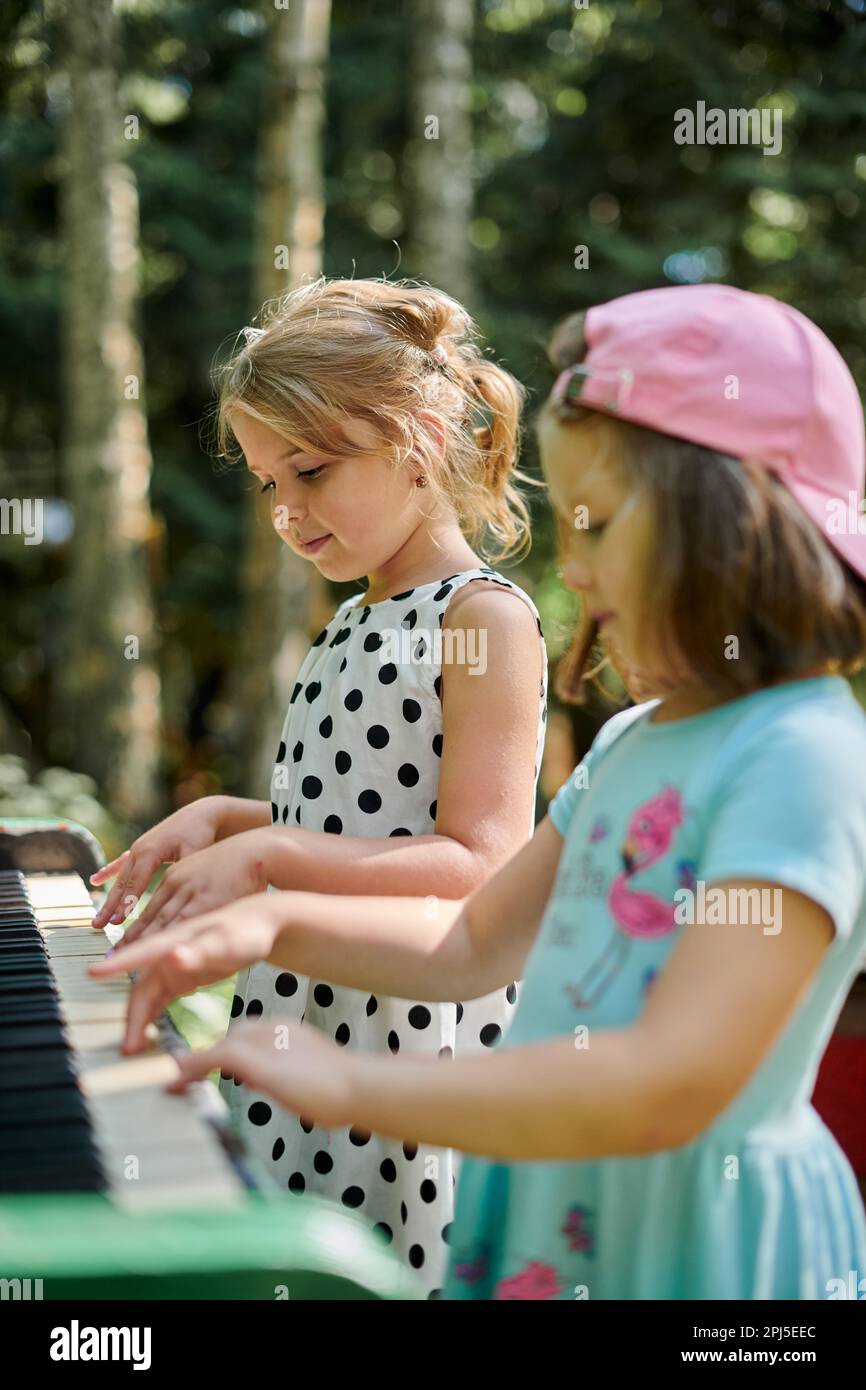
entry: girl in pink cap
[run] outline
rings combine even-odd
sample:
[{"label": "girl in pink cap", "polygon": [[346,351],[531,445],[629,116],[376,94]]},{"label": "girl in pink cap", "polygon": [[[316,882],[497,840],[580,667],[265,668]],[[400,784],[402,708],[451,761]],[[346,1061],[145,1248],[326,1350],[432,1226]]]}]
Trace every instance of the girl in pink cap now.
[{"label": "girl in pink cap", "polygon": [[578,698],[596,634],[649,700],[610,718],[525,849],[462,903],[285,894],[247,900],[130,949],[128,963],[144,971],[132,994],[136,1028],[174,994],[227,974],[254,956],[389,994],[466,1000],[519,976],[525,980],[511,1033],[494,1055],[450,1061],[349,1056],[322,1038],[255,1024],[183,1065],[181,1084],[222,1064],[326,1127],[343,1125],[464,1150],[445,1297],[460,1299],[827,1299],[866,1288],[866,1222],[852,1169],[809,1101],[821,1055],[866,951],[866,721],[843,676],[866,660],[866,538],[859,531],[864,479],[863,411],[843,360],[810,322],[776,301],[719,286],[658,289],[626,297],[566,321],[553,336],[551,355],[560,375],[538,422],[544,468],[560,528],[564,579],[584,596],[584,626],[560,675],[563,695]]}]

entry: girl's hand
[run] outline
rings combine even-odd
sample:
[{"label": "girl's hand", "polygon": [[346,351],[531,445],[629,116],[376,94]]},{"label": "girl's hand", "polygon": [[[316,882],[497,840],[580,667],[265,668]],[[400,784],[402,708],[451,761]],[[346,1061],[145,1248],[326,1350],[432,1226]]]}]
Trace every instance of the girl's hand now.
[{"label": "girl's hand", "polygon": [[226,979],[252,963],[268,957],[280,928],[281,916],[274,901],[276,894],[263,893],[240,900],[227,908],[172,927],[119,953],[115,951],[89,967],[91,977],[98,979],[140,971],[130,990],[123,1052],[135,1053],[145,1046],[147,1025],[156,1020],[172,1000],[201,986]]},{"label": "girl's hand", "polygon": [[147,906],[117,944],[117,948],[126,952],[130,944],[144,936],[150,936],[174,923],[210,912],[234,902],[239,898],[263,892],[269,886],[259,831],[248,831],[189,855],[169,869]]},{"label": "girl's hand", "polygon": [[205,1077],[216,1067],[242,1081],[317,1125],[327,1128],[337,1128],[352,1123],[352,1104],[357,1068],[363,1061],[311,1028],[275,1020],[262,1020],[233,1027],[225,1040],[212,1048],[179,1060],[179,1078],[167,1088],[174,1093],[183,1091],[189,1082]]},{"label": "girl's hand", "polygon": [[100,887],[114,877],[115,883],[93,919],[93,928],[101,929],[108,922],[120,923],[129,915],[156,872],[164,862],[176,862],[216,842],[224,799],[216,796],[201,799],[172,814],[136,840],[128,850],[91,876],[90,882],[95,887]]}]

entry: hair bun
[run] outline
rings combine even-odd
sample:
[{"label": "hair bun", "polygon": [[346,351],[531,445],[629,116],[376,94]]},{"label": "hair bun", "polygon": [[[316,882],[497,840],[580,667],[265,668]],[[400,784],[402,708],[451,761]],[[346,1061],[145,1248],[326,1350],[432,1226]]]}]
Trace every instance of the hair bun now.
[{"label": "hair bun", "polygon": [[382,284],[374,308],[399,336],[409,341],[412,345],[430,353],[435,353],[443,336],[460,337],[471,336],[471,321],[465,310],[445,293],[428,286],[414,286]]}]

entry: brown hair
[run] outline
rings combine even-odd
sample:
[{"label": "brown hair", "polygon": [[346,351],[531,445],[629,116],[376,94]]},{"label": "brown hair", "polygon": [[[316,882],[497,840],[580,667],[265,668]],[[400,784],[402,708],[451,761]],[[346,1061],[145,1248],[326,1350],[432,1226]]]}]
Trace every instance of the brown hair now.
[{"label": "brown hair", "polygon": [[[483,356],[476,342],[479,333],[469,313],[445,293],[418,282],[319,278],[263,306],[260,329],[244,329],[245,341],[214,374],[219,397],[216,413],[216,444],[219,457],[235,461],[241,452],[231,429],[229,413],[239,407],[306,452],[334,460],[359,452],[340,431],[339,419],[351,416],[373,425],[396,464],[412,453],[419,461],[434,497],[451,505],[469,543],[488,559],[500,560],[530,547],[530,514],[514,482],[539,483],[516,470],[524,389],[508,372]],[[416,428],[415,416],[420,409],[435,410],[445,426],[446,443],[441,455],[426,430]]]},{"label": "brown hair", "polygon": [[[644,596],[641,628],[657,637],[664,662],[677,672],[725,698],[733,698],[782,680],[827,667],[849,675],[866,662],[866,586],[832,549],[780,480],[758,463],[739,459],[613,417],[603,416],[630,483],[642,493],[652,508],[656,545],[648,567],[653,586]],[[597,647],[598,627],[584,614],[582,625],[559,664],[554,689],[567,703],[580,703],[585,696],[586,666]],[[584,314],[573,314],[556,326],[547,353],[557,372],[585,358]],[[548,399],[541,413],[552,413],[561,425],[576,427],[601,415],[578,403]],[[738,659],[726,657],[726,642],[738,637]]]}]

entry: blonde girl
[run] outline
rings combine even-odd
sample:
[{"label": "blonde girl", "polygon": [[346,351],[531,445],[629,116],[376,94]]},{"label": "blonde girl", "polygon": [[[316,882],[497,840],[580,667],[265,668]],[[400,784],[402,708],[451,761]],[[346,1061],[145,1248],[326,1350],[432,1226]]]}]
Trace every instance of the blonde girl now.
[{"label": "blonde girl", "polygon": [[[508,373],[481,354],[471,317],[452,298],[427,286],[320,279],[281,300],[224,368],[218,428],[224,453],[241,452],[270,503],[281,540],[333,582],[367,579],[365,590],[344,601],[314,641],[291,689],[268,800],[208,798],[171,815],[93,880],[116,881],[93,925],[121,919],[124,900],[139,894],[163,861],[173,865],[117,954],[122,963],[141,939],[264,887],[333,893],[462,898],[490,876],[531,835],[545,724],[546,659],[537,610],[526,594],[485,560],[519,551],[528,538],[528,511],[515,485],[521,389]],[[432,1293],[442,1283],[457,1166],[448,1149],[381,1138],[356,1125],[325,1131],[306,1112],[298,1116],[227,1072],[221,1085],[238,1125],[284,1191],[321,1194],[362,1213],[399,1249]],[[347,985],[326,972],[301,973],[259,962],[237,979],[231,1019],[294,1020],[349,1054],[443,1058],[492,1048],[507,1030],[517,1000],[516,980],[480,1000],[431,1002],[423,986],[412,1000]]]}]

